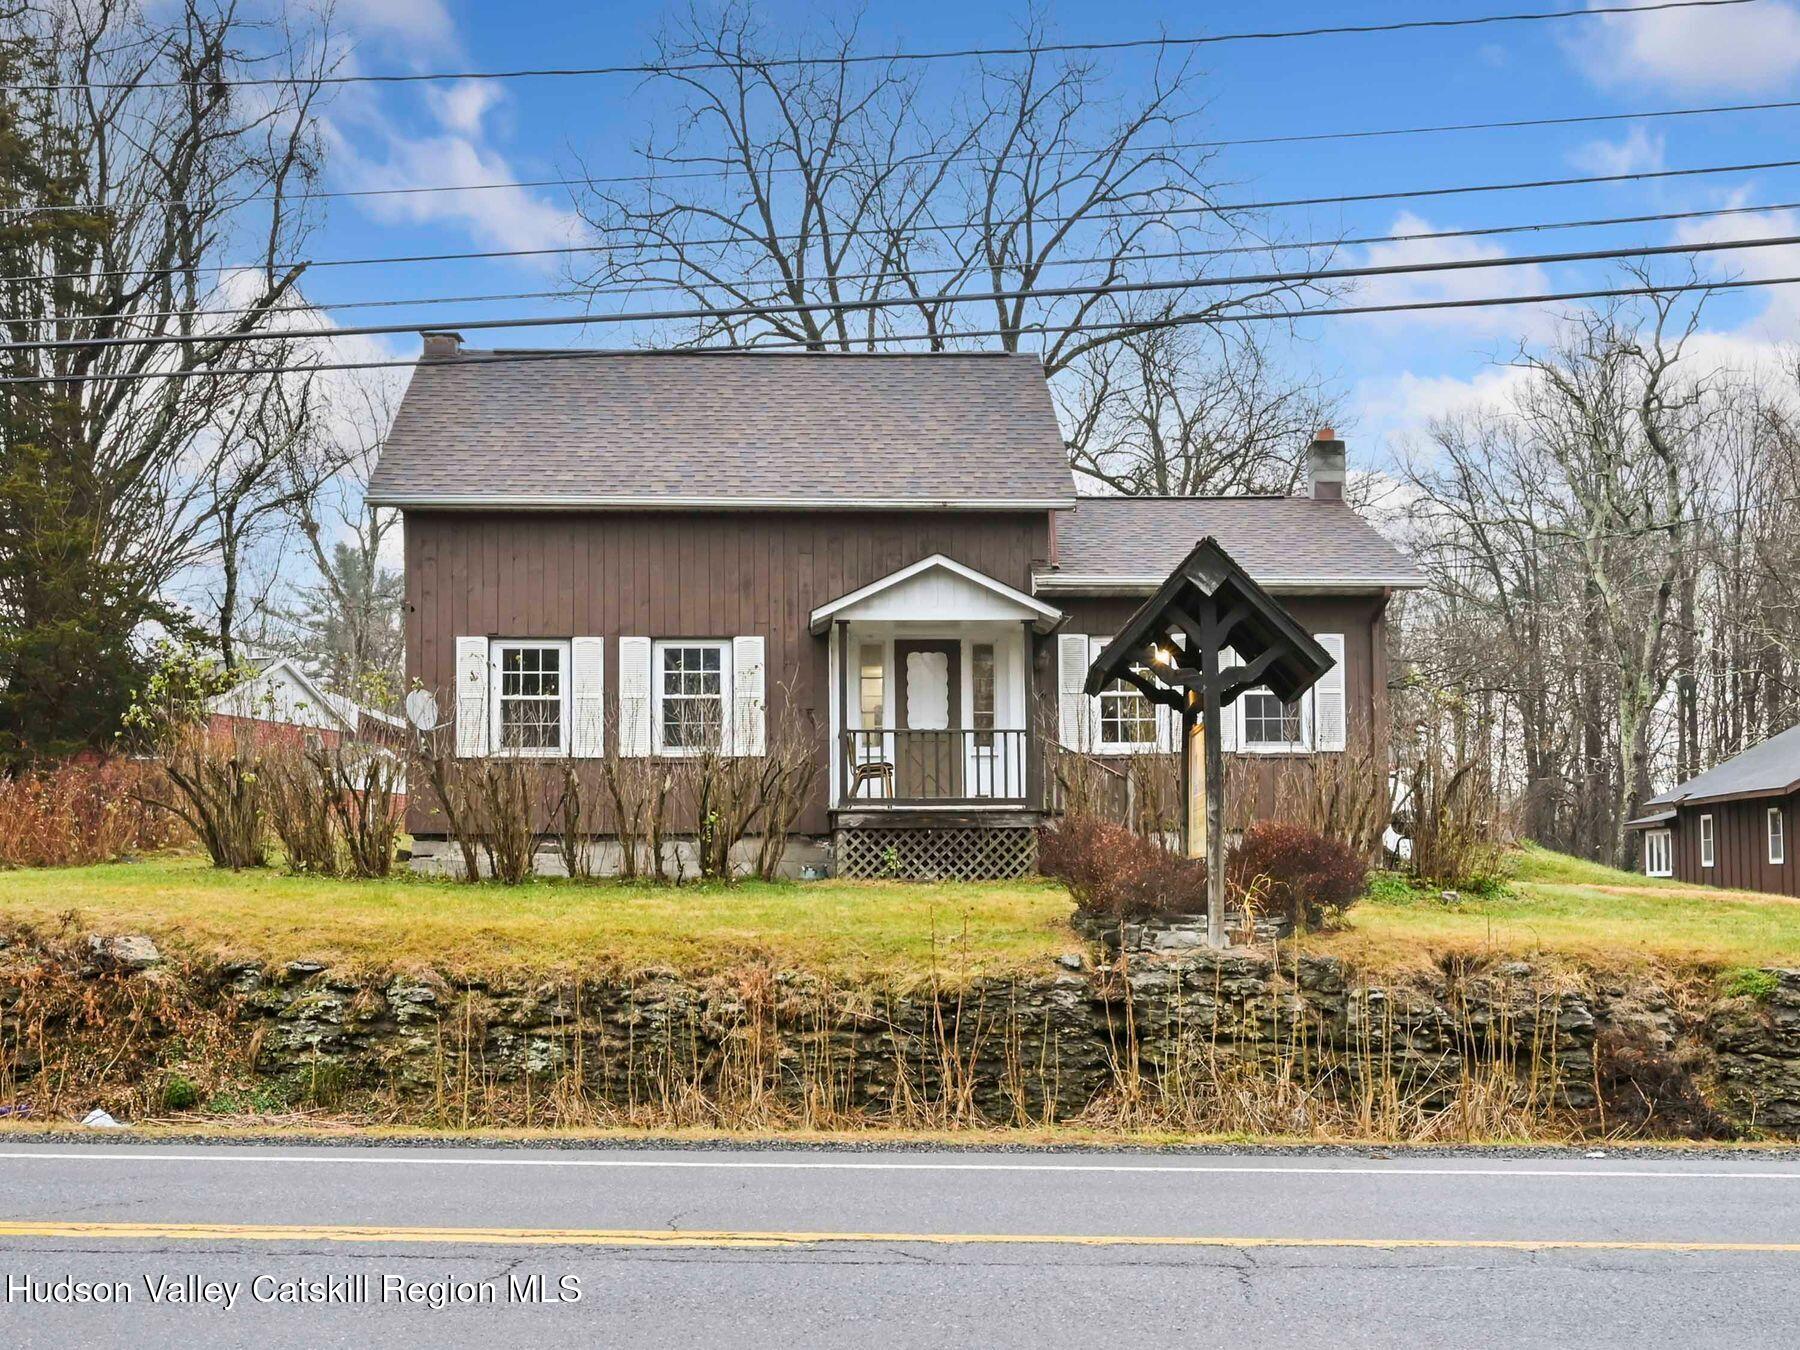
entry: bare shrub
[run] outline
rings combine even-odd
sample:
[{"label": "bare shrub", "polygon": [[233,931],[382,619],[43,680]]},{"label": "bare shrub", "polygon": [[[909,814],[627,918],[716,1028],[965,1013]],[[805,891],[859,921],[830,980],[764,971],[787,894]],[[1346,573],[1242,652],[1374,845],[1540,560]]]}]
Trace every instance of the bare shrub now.
[{"label": "bare shrub", "polygon": [[1425,882],[1458,889],[1481,890],[1497,885],[1506,876],[1505,858],[1513,840],[1505,807],[1494,787],[1489,763],[1480,757],[1454,764],[1429,757],[1421,758],[1411,772],[1406,797],[1406,822],[1412,843],[1408,871]]},{"label": "bare shrub", "polygon": [[551,814],[552,829],[558,853],[563,863],[566,875],[572,879],[589,879],[594,875],[593,852],[589,842],[595,832],[588,792],[576,763],[567,761],[562,764],[559,793]]},{"label": "bare shrub", "polygon": [[360,878],[382,878],[391,875],[403,826],[403,790],[405,765],[395,754],[376,747],[340,744],[331,755],[318,754],[318,770],[333,783],[331,802],[351,874]]},{"label": "bare shrub", "polygon": [[332,805],[336,787],[312,755],[293,745],[269,752],[263,761],[270,823],[280,843],[287,869],[300,874],[335,876],[342,870],[339,821]]},{"label": "bare shrub", "polygon": [[1394,817],[1387,752],[1368,734],[1359,734],[1344,751],[1303,756],[1285,765],[1277,780],[1274,818],[1346,843],[1362,859],[1376,859],[1383,846],[1383,837]]},{"label": "bare shrub", "polygon": [[480,880],[480,836],[478,828],[480,804],[463,762],[453,755],[447,730],[439,728],[418,734],[414,744],[412,760],[416,776],[422,774],[431,790],[433,800],[444,821],[447,836],[457,846],[462,862],[462,879],[471,883]]},{"label": "bare shrub", "polygon": [[1266,821],[1252,824],[1228,856],[1226,889],[1236,902],[1263,915],[1281,914],[1297,927],[1316,928],[1330,916],[1346,910],[1360,898],[1367,884],[1368,860],[1347,843],[1292,822]]},{"label": "bare shrub", "polygon": [[226,667],[206,653],[166,643],[159,648],[154,672],[126,715],[126,729],[161,761],[167,788],[152,787],[143,799],[181,819],[206,849],[215,867],[235,869],[265,864],[262,812],[265,789],[255,723],[233,718],[223,730],[209,726],[210,700],[247,678],[249,672]]},{"label": "bare shrub", "polygon": [[1073,813],[1040,834],[1039,867],[1044,874],[1062,880],[1076,900],[1079,912],[1086,916],[1121,921],[1164,915],[1189,915],[1206,911],[1206,862],[1181,857],[1123,825]]},{"label": "bare shrub", "polygon": [[782,713],[768,730],[766,752],[760,764],[757,788],[761,837],[754,864],[755,876],[768,881],[778,877],[796,822],[812,797],[819,780],[821,766],[816,725],[798,710],[791,686],[783,686],[780,702]]},{"label": "bare shrub", "polygon": [[1604,1027],[1595,1039],[1594,1051],[1597,1112],[1603,1129],[1614,1134],[1657,1137],[1728,1139],[1737,1137],[1738,1130],[1706,1100],[1692,1072],[1676,1056],[1658,1046],[1643,1029],[1617,1024]]},{"label": "bare shrub", "polygon": [[480,809],[482,827],[479,838],[492,878],[510,885],[521,884],[532,877],[535,856],[540,836],[534,825],[534,809],[538,802],[541,777],[537,764],[517,756],[502,755],[464,761],[464,773],[473,779],[473,795]]},{"label": "bare shrub", "polygon": [[160,774],[154,766],[122,760],[99,762],[69,762],[53,767],[27,769],[0,780],[0,866],[30,867],[75,866],[108,861],[169,847],[187,836],[177,818],[145,801]]}]

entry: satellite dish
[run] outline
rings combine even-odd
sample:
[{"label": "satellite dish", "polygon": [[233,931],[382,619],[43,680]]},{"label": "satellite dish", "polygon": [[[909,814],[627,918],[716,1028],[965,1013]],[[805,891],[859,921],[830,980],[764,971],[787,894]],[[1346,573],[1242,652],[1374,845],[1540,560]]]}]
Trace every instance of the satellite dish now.
[{"label": "satellite dish", "polygon": [[407,695],[404,701],[404,709],[408,719],[416,729],[422,732],[435,729],[439,720],[439,710],[436,698],[429,690],[416,689]]}]

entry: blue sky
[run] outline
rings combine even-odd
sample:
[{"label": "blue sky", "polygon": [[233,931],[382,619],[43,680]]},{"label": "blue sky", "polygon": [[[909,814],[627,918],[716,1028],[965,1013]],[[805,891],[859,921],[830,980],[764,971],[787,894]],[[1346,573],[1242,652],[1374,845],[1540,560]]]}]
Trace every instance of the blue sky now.
[{"label": "blue sky", "polygon": [[[1195,136],[1226,138],[1800,98],[1800,0],[1760,0],[1740,7],[1443,31],[1220,45],[1201,52],[1210,107]],[[566,175],[580,160],[592,173],[629,172],[650,103],[628,77],[349,88],[332,104],[329,188],[365,188]],[[1603,125],[1230,149],[1218,161],[1238,200],[1282,198],[1800,157],[1800,109]],[[1552,316],[1511,308],[1443,316],[1313,320],[1283,352],[1289,366],[1324,377],[1343,393],[1357,458],[1376,468],[1425,417],[1456,407],[1503,378],[1491,364],[1522,340],[1548,334]],[[504,4],[427,0],[365,0],[344,10],[351,69],[364,71],[600,64],[644,59],[664,11],[660,4]],[[1411,232],[1800,200],[1800,169],[1718,177],[1285,211],[1278,222],[1293,236]],[[308,253],[316,257],[542,246],[566,241],[571,225],[567,193],[547,190],[332,201]],[[1068,3],[1042,9],[1055,38],[1078,41],[1478,14],[1514,7],[1486,0],[1422,3]],[[1645,225],[1471,241],[1350,249],[1341,262],[1408,261],[1800,233],[1800,211],[1680,225]],[[497,261],[324,270],[307,284],[314,302],[542,289],[558,284],[555,264]],[[958,0],[871,0],[861,22],[867,45],[920,49],[1015,42],[1022,6]],[[1751,360],[1800,335],[1800,287],[1719,297],[1708,312],[1709,339],[1722,357]],[[1359,293],[1361,302],[1587,288],[1617,283],[1604,264],[1482,271],[1440,280],[1373,282]],[[352,312],[342,319],[431,323],[474,314],[568,312],[551,301]],[[1800,274],[1800,249],[1740,253],[1702,264],[1712,275]],[[476,345],[618,345],[615,331],[556,329],[482,334]],[[760,7],[769,28],[788,32],[835,12],[828,6],[772,0]],[[1143,58],[1123,55],[1112,63],[1120,91],[1129,90]],[[413,356],[416,340],[382,341],[386,353]]]}]

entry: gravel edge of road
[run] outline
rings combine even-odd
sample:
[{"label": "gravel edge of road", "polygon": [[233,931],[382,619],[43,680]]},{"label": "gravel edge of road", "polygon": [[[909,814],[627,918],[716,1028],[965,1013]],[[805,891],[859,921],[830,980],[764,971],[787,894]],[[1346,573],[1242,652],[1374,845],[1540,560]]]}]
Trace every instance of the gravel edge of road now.
[{"label": "gravel edge of road", "polygon": [[1381,1159],[1487,1158],[1533,1160],[1650,1159],[1800,1161],[1800,1145],[1615,1144],[1611,1145],[1397,1144],[1208,1143],[1141,1144],[1098,1141],[1041,1142],[1015,1141],[961,1143],[947,1139],[857,1140],[731,1137],[693,1139],[667,1136],[506,1138],[464,1133],[388,1136],[369,1135],[172,1133],[141,1135],[128,1129],[107,1129],[0,1132],[0,1150],[8,1143],[124,1146],[140,1148],[223,1147],[426,1150],[475,1148],[512,1151],[770,1152],[859,1154],[916,1153],[1164,1156]]}]

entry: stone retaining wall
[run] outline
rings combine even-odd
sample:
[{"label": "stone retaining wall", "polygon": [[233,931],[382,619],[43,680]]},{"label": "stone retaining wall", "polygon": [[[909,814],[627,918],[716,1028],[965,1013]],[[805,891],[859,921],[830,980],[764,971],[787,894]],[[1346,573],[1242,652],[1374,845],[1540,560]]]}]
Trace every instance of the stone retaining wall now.
[{"label": "stone retaining wall", "polygon": [[[1741,1129],[1800,1135],[1800,971],[1772,970],[1754,994],[1722,999],[1703,978],[1665,985],[1637,975],[1546,971],[1520,962],[1483,966],[1453,961],[1416,980],[1368,982],[1331,957],[1273,960],[1267,949],[1202,950],[1106,957],[1071,952],[1045,973],[908,993],[756,968],[702,978],[661,971],[579,981],[447,981],[431,974],[349,974],[312,964],[177,966],[140,938],[52,944],[17,936],[0,940],[0,1102],[39,1101],[86,1062],[115,1064],[135,1077],[91,1085],[96,1098],[147,1082],[197,1050],[183,1010],[216,1026],[212,1054],[243,1054],[243,1072],[272,1083],[331,1082],[338,1093],[380,1096],[403,1118],[440,1119],[447,1092],[489,1103],[560,1094],[624,1109],[673,1100],[825,1100],[834,1111],[917,1120],[922,1102],[946,1120],[1006,1123],[1075,1118],[1128,1087],[1242,1071],[1309,1075],[1309,1085],[1340,1093],[1381,1075],[1421,1105],[1452,1100],[1473,1074],[1499,1075],[1551,1111],[1579,1114],[1613,1106],[1605,1098],[1697,1090]],[[101,1054],[108,1007],[135,1018],[127,1052]]]}]

